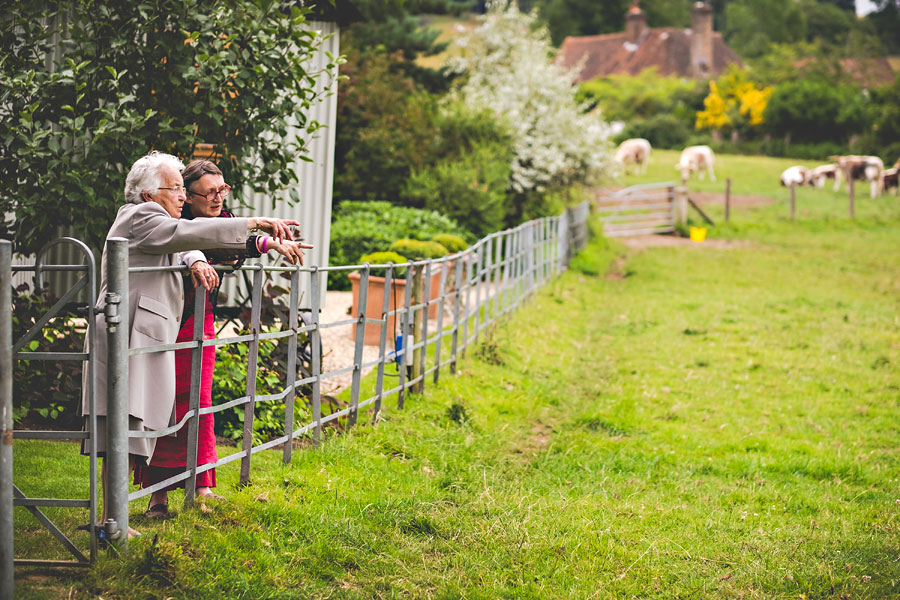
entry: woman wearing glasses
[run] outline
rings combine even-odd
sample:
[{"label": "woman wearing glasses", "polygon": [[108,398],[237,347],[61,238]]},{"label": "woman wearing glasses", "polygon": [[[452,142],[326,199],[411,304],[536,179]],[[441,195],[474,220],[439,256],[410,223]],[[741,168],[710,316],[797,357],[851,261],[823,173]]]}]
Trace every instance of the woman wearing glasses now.
[{"label": "woman wearing glasses", "polygon": [[[289,227],[299,224],[295,221],[265,217],[180,220],[186,195],[182,174],[183,164],[174,156],[154,151],[136,161],[125,178],[124,203],[106,237],[127,238],[129,267],[168,267],[177,265],[178,253],[193,249],[226,248],[236,252],[246,248],[252,231],[261,230],[273,236],[279,251],[294,264],[302,260],[302,248],[310,247],[290,240],[294,237]],[[129,348],[133,349],[175,343],[179,328],[178,317],[184,305],[184,296],[180,272],[150,270],[129,273]],[[175,396],[175,364],[173,351],[137,354],[129,357],[128,395],[129,431],[161,431],[173,423]],[[94,434],[99,455],[105,458],[107,449],[107,344],[105,335],[96,335],[94,386],[97,428]],[[145,464],[154,454],[157,437],[129,437],[128,449],[130,465]],[[106,276],[107,251],[104,247],[95,328],[103,329],[107,285]],[[215,272],[205,263],[191,270],[197,282],[209,288],[218,280]],[[107,519],[106,464],[104,459],[102,474],[104,497],[101,524]],[[87,385],[83,385],[82,414],[88,415],[92,407]],[[86,439],[81,453],[90,454]],[[139,534],[129,528],[129,536]]]},{"label": "woman wearing glasses", "polygon": [[[293,250],[312,246],[261,235],[249,237],[245,247],[239,251],[229,249],[182,252],[178,258],[190,268],[193,281],[185,279],[185,302],[177,342],[193,340],[195,293],[195,287],[203,286],[208,292],[204,318],[204,339],[215,338],[214,314],[220,281],[219,275],[211,265],[216,264],[242,262],[244,258],[256,258],[272,249],[290,258]],[[222,171],[213,163],[206,160],[197,160],[190,163],[182,173],[187,194],[180,219],[191,220],[198,218],[234,218],[224,205],[232,188],[225,183]],[[187,445],[187,428],[182,428],[175,437],[163,437],[158,440],[154,454],[147,466],[136,470],[135,483],[148,487],[184,471],[186,465]],[[179,421],[188,410],[191,385],[191,349],[175,350],[175,420]],[[213,414],[200,416],[197,447],[197,467],[217,461]],[[215,347],[209,346],[203,350],[200,392],[200,408],[212,406],[211,392],[215,360]],[[161,520],[170,516],[168,509],[168,491],[185,486],[182,481],[152,494],[145,517]],[[196,494],[201,497],[223,499],[211,490],[216,487],[216,473],[214,468],[196,475]]]}]

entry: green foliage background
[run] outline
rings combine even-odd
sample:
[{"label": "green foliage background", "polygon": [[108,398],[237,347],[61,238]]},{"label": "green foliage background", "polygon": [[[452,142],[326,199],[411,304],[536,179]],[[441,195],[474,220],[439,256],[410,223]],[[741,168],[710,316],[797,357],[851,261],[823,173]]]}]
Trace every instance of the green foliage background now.
[{"label": "green foliage background", "polygon": [[[305,26],[307,9],[272,0],[238,0],[226,3],[161,0],[149,3],[50,0],[42,3],[2,1],[0,5],[0,91],[0,212],[5,214],[3,237],[14,239],[19,253],[32,251],[57,235],[59,226],[73,226],[76,236],[98,248],[121,202],[124,177],[134,160],[154,148],[189,158],[198,142],[215,144],[217,161],[237,193],[245,183],[260,191],[278,191],[297,179],[290,165],[304,155],[306,139],[321,125],[306,118],[305,111],[323,96],[316,84],[328,74],[308,70],[308,60],[323,39]],[[289,126],[304,132],[297,141],[285,141]],[[326,71],[334,75],[338,59],[332,56]]]}]

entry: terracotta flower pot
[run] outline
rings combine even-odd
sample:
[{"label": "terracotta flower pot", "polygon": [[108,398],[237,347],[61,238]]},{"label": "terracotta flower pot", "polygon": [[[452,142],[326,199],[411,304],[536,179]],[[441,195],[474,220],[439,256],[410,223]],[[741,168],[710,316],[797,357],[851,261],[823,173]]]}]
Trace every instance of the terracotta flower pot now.
[{"label": "terracotta flower pot", "polygon": [[[385,291],[384,278],[370,275],[367,298],[366,313],[369,318],[379,318],[382,312]],[[405,298],[405,290],[406,282],[405,278],[392,279],[392,295],[389,299],[389,311],[403,309]],[[353,299],[351,313],[355,317],[358,313],[359,301],[360,273],[353,272],[348,275],[351,282]],[[378,345],[380,341],[381,326],[376,323],[368,323],[365,330],[364,345]],[[439,292],[441,272],[441,268],[433,268],[430,287],[430,300],[436,300],[439,296]],[[394,324],[395,315],[388,316],[386,343],[389,348],[393,347],[394,336],[399,333],[400,323]],[[430,305],[428,312],[428,319],[436,319],[440,304],[436,302]],[[355,323],[350,336],[355,338],[357,327]],[[449,274],[453,270],[449,270],[445,287],[450,288]]]}]

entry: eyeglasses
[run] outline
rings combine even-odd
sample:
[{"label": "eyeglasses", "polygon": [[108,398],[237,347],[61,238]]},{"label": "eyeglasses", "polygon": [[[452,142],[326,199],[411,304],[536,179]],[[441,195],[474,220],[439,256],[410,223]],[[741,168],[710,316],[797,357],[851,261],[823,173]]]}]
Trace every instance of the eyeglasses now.
[{"label": "eyeglasses", "polygon": [[162,190],[170,190],[178,192],[179,191],[183,193],[187,193],[187,189],[183,186],[177,186],[175,187],[160,187],[157,189]]},{"label": "eyeglasses", "polygon": [[215,200],[217,196],[221,196],[223,201],[228,197],[232,188],[227,184],[217,190],[210,192],[206,194],[201,194],[193,191],[187,192],[193,195],[204,197],[209,203]]}]

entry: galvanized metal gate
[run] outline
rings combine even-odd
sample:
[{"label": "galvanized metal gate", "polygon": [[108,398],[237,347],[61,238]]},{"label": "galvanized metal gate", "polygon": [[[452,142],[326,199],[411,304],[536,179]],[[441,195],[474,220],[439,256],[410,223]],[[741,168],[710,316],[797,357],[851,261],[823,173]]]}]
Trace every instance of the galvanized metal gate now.
[{"label": "galvanized metal gate", "polygon": [[598,193],[595,202],[595,207],[604,224],[604,234],[609,237],[666,233],[674,231],[678,210],[675,185],[671,182],[658,183],[633,186],[612,193],[604,192]]},{"label": "galvanized metal gate", "polygon": [[[43,352],[38,350],[44,327],[56,316],[60,315],[83,290],[90,300],[82,315],[89,321],[93,320],[96,301],[96,267],[93,253],[83,242],[70,238],[61,238],[48,244],[37,253],[34,265],[11,267],[11,243],[0,240],[0,320],[6,326],[0,327],[0,418],[2,429],[2,449],[0,453],[0,498],[0,528],[3,538],[0,548],[3,567],[0,582],[0,597],[12,597],[12,578],[11,565],[86,566],[95,558],[97,551],[97,538],[91,535],[88,556],[42,511],[41,507],[87,508],[90,514],[88,526],[94,531],[97,504],[96,442],[87,431],[55,431],[13,430],[12,407],[13,368],[16,360],[39,361],[81,361],[89,383],[93,381],[94,360],[91,350],[94,346],[94,328],[87,328],[84,352]],[[90,490],[88,499],[32,497],[13,483],[13,439],[58,440],[86,439],[90,454]],[[73,271],[77,277],[54,305],[17,339],[12,339],[12,329],[8,325],[12,320],[12,272],[34,272],[35,289],[43,288],[45,271]],[[12,556],[13,506],[23,506],[36,518],[75,560],[16,559]],[[42,261],[50,249],[59,245],[72,245],[82,256],[85,264],[69,265],[44,265]],[[90,383],[88,392],[93,415],[94,391]],[[90,431],[97,429],[91,417]]]}]

